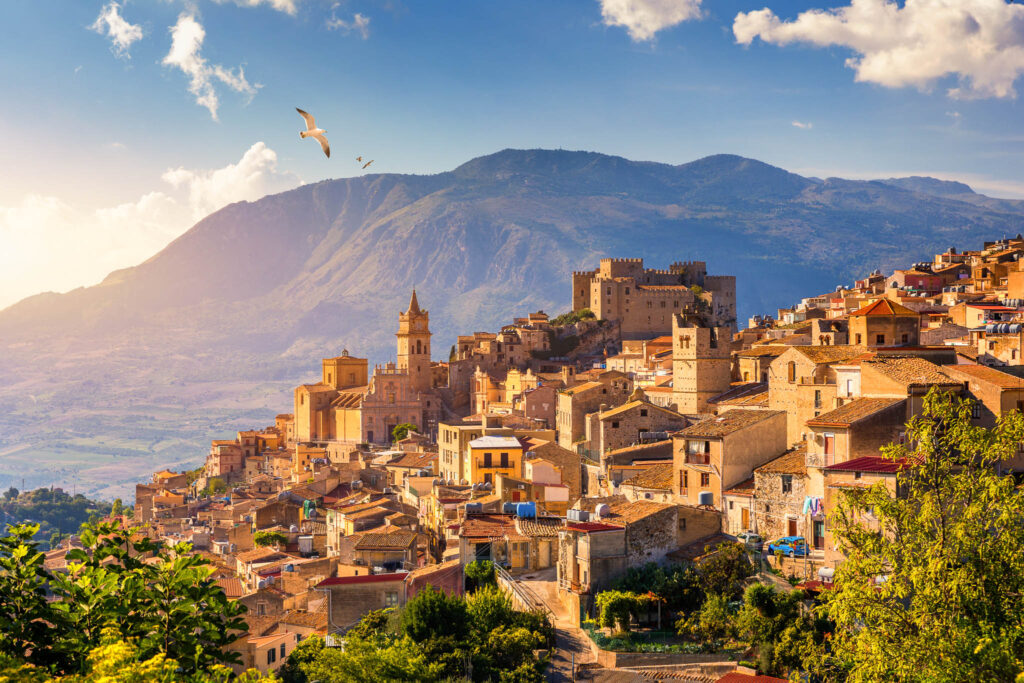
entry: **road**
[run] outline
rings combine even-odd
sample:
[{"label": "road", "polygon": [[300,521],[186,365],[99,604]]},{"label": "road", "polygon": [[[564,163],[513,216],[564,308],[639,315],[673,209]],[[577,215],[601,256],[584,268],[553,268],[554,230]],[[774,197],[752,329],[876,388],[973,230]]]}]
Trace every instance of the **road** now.
[{"label": "road", "polygon": [[519,577],[551,610],[556,631],[556,650],[553,654],[552,661],[546,673],[546,679],[553,682],[572,681],[572,665],[596,662],[596,656],[589,638],[583,630],[573,625],[569,612],[558,598],[555,569],[551,568]]}]

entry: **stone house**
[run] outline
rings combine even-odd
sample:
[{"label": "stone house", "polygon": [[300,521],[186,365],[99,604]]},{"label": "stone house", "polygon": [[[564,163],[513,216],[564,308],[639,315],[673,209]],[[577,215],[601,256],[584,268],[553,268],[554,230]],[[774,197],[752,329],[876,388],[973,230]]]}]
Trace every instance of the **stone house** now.
[{"label": "stone house", "polygon": [[677,501],[689,505],[699,505],[701,492],[711,492],[712,505],[722,511],[725,491],[751,477],[754,469],[786,451],[786,413],[779,411],[734,409],[712,418],[695,424],[673,435],[673,490]]},{"label": "stone house", "polygon": [[[909,464],[904,460],[893,460],[880,456],[866,456],[824,468],[824,505],[826,517],[824,528],[824,563],[826,567],[836,568],[845,558],[844,554],[837,548],[835,539],[827,522],[827,515],[832,512],[844,490],[868,488],[881,481],[894,495],[900,495],[897,479],[897,474]],[[868,512],[862,520],[868,528],[878,528],[877,521]]]},{"label": "stone house", "polygon": [[672,483],[674,470],[672,462],[657,462],[649,466],[641,469],[621,483],[616,491],[631,501],[646,500],[669,503],[673,501]]},{"label": "stone house", "polygon": [[363,534],[355,544],[355,563],[374,567],[382,567],[392,570],[402,569],[411,570],[417,566],[417,534],[411,531],[401,530],[396,530],[386,533],[371,533]]},{"label": "stone house", "polygon": [[888,299],[883,298],[850,313],[848,319],[850,341],[854,346],[879,347],[917,346],[920,342],[921,317],[919,313]]},{"label": "stone house", "polygon": [[593,414],[592,419],[587,421],[586,445],[589,451],[599,454],[603,465],[607,465],[606,453],[622,448],[647,442],[664,440],[668,433],[680,430],[687,426],[688,422],[686,417],[672,410],[655,405],[645,399],[641,390],[635,390],[630,401],[620,406]]},{"label": "stone house", "polygon": [[392,607],[402,607],[406,603],[407,597],[405,581],[408,574],[404,572],[328,578],[316,585],[317,589],[326,593],[328,597],[328,628],[331,633],[345,632],[357,624],[367,612]]},{"label": "stone house", "polygon": [[724,519],[723,526],[723,531],[731,536],[746,531],[753,531],[755,506],[754,489],[754,478],[750,477],[723,492]]},{"label": "stone house", "polygon": [[836,374],[833,366],[850,360],[865,353],[866,348],[857,346],[805,346],[791,348],[774,360],[769,367],[768,400],[770,409],[784,411],[787,416],[787,444],[794,444],[804,440],[806,420],[836,408]]},{"label": "stone house", "polygon": [[633,390],[633,382],[623,373],[610,371],[600,374],[597,380],[589,381],[563,390],[557,395],[556,424],[558,445],[569,450],[577,451],[577,442],[585,438],[585,424],[587,415],[626,403]]},{"label": "stone house", "polygon": [[803,536],[813,548],[821,551],[824,547],[824,509],[821,505],[813,507],[804,504],[809,495],[805,447],[801,445],[754,470],[755,531],[768,541],[783,536]]},{"label": "stone house", "polygon": [[812,467],[819,468],[865,456],[878,456],[880,448],[895,441],[901,441],[907,416],[906,399],[898,398],[858,398],[808,421],[806,447],[807,461]]},{"label": "stone house", "polygon": [[510,514],[467,514],[459,529],[459,560],[464,564],[477,560],[488,560],[504,566],[513,573],[533,571],[549,567],[555,563],[558,549],[556,539],[563,522],[560,518],[548,517],[539,517],[531,519],[522,519]]},{"label": "stone house", "polygon": [[735,353],[735,359],[738,370],[738,377],[741,382],[755,382],[768,383],[769,365],[790,347],[777,344],[769,345],[760,345]]}]

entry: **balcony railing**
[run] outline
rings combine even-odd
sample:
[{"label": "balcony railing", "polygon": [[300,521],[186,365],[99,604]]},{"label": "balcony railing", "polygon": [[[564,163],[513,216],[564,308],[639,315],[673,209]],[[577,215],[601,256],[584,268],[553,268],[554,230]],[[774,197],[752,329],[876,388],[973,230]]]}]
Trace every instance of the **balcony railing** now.
[{"label": "balcony railing", "polygon": [[688,464],[694,464],[709,465],[711,462],[711,458],[710,454],[687,454],[685,462]]}]

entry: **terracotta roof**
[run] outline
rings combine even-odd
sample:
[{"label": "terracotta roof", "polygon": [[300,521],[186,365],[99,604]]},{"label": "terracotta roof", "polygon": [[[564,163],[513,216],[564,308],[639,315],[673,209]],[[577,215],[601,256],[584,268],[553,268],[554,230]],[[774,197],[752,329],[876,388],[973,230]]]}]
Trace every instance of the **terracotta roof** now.
[{"label": "terracotta roof", "polygon": [[768,384],[760,382],[747,382],[743,383],[737,383],[724,392],[715,396],[708,400],[708,404],[719,404],[725,402],[733,403],[740,402],[738,399],[748,398],[752,396],[767,398]]},{"label": "terracotta roof", "polygon": [[723,495],[737,495],[751,497],[754,495],[755,485],[753,476],[752,477],[723,492]]},{"label": "terracotta roof", "polygon": [[887,299],[883,298],[876,301],[850,313],[850,316],[908,316],[919,317],[918,313],[906,307]]},{"label": "terracotta roof", "polygon": [[672,488],[673,474],[673,462],[659,462],[659,463],[642,469],[629,479],[623,482],[623,484],[646,489],[661,489],[668,490]]},{"label": "terracotta roof", "polygon": [[534,519],[524,518],[517,518],[515,522],[515,526],[518,532],[524,536],[531,537],[553,537],[558,535],[558,531],[562,529],[564,524],[564,519],[557,517],[538,517]]},{"label": "terracotta roof", "polygon": [[568,530],[577,531],[588,533],[605,531],[622,530],[624,527],[615,525],[597,522],[567,522],[566,527]]},{"label": "terracotta roof", "polygon": [[838,408],[808,420],[806,424],[810,426],[848,426],[898,404],[904,403],[905,399],[889,398],[858,398]]},{"label": "terracotta roof", "polygon": [[484,514],[467,516],[461,525],[459,537],[468,538],[478,538],[521,537],[515,527],[515,519],[513,515]]},{"label": "terracotta roof", "polygon": [[245,594],[244,588],[240,579],[236,577],[231,577],[229,578],[223,578],[215,580],[215,583],[221,587],[228,598],[238,598]]},{"label": "terracotta roof", "polygon": [[610,516],[604,519],[608,522],[626,524],[631,524],[674,507],[672,503],[661,503],[645,500],[639,500],[622,504],[610,504]]},{"label": "terracotta roof", "polygon": [[942,372],[959,381],[956,375],[960,373],[967,375],[972,379],[991,384],[1003,389],[1024,389],[1024,378],[1015,376],[992,367],[983,365],[969,365],[965,364],[945,367],[941,368]]},{"label": "terracotta roof", "polygon": [[604,420],[612,418],[634,409],[642,408],[651,409],[664,413],[672,417],[678,417],[681,421],[685,420],[684,416],[670,409],[653,404],[646,400],[633,400],[624,404],[606,411],[599,414],[599,419]]},{"label": "terracotta roof", "polygon": [[694,424],[676,433],[677,437],[721,438],[778,415],[784,415],[785,411],[770,410],[734,409],[715,417]]},{"label": "terracotta roof", "polygon": [[801,443],[777,458],[755,469],[755,472],[769,474],[791,474],[805,476],[807,471],[806,462],[806,443]]},{"label": "terracotta roof", "polygon": [[293,611],[280,618],[279,623],[299,626],[317,629],[326,629],[328,624],[326,612],[315,612]]},{"label": "terracotta roof", "polygon": [[916,357],[890,357],[880,356],[861,363],[862,370],[867,367],[879,372],[889,378],[906,385],[928,385],[935,384],[942,385],[961,384],[940,371],[939,366],[924,359]]},{"label": "terracotta roof", "polygon": [[605,453],[605,457],[620,455],[632,452],[636,452],[639,456],[648,451],[659,451],[666,450],[670,455],[672,450],[671,439],[667,439],[660,441],[652,442],[644,444],[638,444],[611,450]]},{"label": "terracotta roof", "polygon": [[396,549],[405,550],[411,547],[415,544],[416,536],[415,532],[401,530],[397,530],[389,533],[369,533],[360,538],[355,545],[355,550],[377,550]]},{"label": "terracotta roof", "polygon": [[386,467],[399,467],[419,469],[426,469],[437,460],[437,453],[423,452],[420,453],[414,452],[405,455],[396,460],[389,463]]},{"label": "terracotta roof", "polygon": [[276,556],[287,556],[282,552],[269,547],[262,547],[246,551],[240,552],[235,555],[236,560],[245,563],[250,563],[258,561],[267,561]]},{"label": "terracotta roof", "polygon": [[743,357],[776,357],[780,355],[790,348],[788,345],[774,344],[775,340],[772,340],[773,343],[761,346],[753,347],[747,350],[737,352],[736,356]]},{"label": "terracotta roof", "polygon": [[826,472],[862,472],[885,473],[896,473],[911,465],[906,458],[902,458],[894,460],[883,456],[865,456],[842,463],[832,465],[824,468]]},{"label": "terracotta roof", "polygon": [[866,348],[862,346],[842,345],[830,345],[828,346],[797,346],[792,348],[802,354],[816,364],[831,364],[843,362],[867,352]]},{"label": "terracotta roof", "polygon": [[371,583],[385,582],[404,581],[409,573],[388,573],[384,574],[379,574],[358,576],[338,577],[330,577],[320,582],[316,587],[328,586]]},{"label": "terracotta roof", "polygon": [[731,672],[715,680],[715,683],[786,683],[788,679],[784,679],[765,675],[751,675],[735,672]]}]

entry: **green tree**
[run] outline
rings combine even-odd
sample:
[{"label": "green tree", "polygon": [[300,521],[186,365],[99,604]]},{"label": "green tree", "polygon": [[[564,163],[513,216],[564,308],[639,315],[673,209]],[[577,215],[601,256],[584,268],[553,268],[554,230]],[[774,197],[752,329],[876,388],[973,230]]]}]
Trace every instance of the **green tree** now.
[{"label": "green tree", "polygon": [[496,586],[485,586],[466,599],[468,616],[474,629],[482,633],[487,633],[503,625],[508,625],[514,622],[515,611],[510,598],[507,594]]},{"label": "green tree", "polygon": [[9,501],[14,500],[18,497],[19,493],[18,489],[12,486],[4,494],[4,499]]},{"label": "green tree", "polygon": [[256,531],[253,536],[253,543],[257,546],[263,547],[272,546],[279,547],[287,544],[288,539],[283,533],[272,531]]},{"label": "green tree", "polygon": [[743,544],[725,542],[719,544],[716,548],[698,561],[697,566],[698,583],[706,594],[723,596],[729,600],[738,599],[742,594],[745,579],[754,573],[754,569],[749,560]]},{"label": "green tree", "polygon": [[1015,456],[1024,437],[1024,417],[1018,410],[1005,414],[992,429],[972,424],[970,402],[933,390],[925,397],[922,413],[907,424],[907,444],[885,447],[885,456],[905,464],[892,488],[879,483],[866,490],[846,490],[829,522],[834,537],[847,558],[837,569],[833,594],[822,610],[836,625],[831,640],[831,655],[850,670],[850,681],[889,680],[916,681],[1011,681],[1024,670],[1024,497],[1014,478],[999,474],[1003,462]]},{"label": "green tree", "polygon": [[444,636],[450,636],[458,640],[465,639],[469,632],[469,622],[466,601],[459,596],[446,594],[431,587],[418,594],[406,604],[402,612],[401,623],[401,633],[410,636],[416,643]]},{"label": "green tree", "polygon": [[801,668],[806,657],[823,643],[824,635],[831,628],[801,610],[801,603],[804,598],[803,591],[778,591],[773,585],[755,584],[748,587],[744,594],[743,604],[736,620],[738,635],[752,645],[757,651],[760,671],[767,674],[785,675],[792,670]]},{"label": "green tree", "polygon": [[392,437],[395,442],[400,441],[406,438],[410,432],[418,432],[418,428],[415,424],[409,423],[402,423],[395,426],[392,430]]},{"label": "green tree", "polygon": [[124,512],[124,506],[122,501],[120,498],[116,498],[113,503],[111,508],[110,515],[113,517],[121,516]]},{"label": "green tree", "polygon": [[639,618],[647,612],[653,601],[652,596],[623,591],[612,590],[599,593],[594,600],[599,614],[598,621],[602,627],[613,628],[617,625],[620,631],[629,632],[631,618]]},{"label": "green tree", "polygon": [[475,560],[465,566],[466,587],[466,591],[473,592],[484,586],[496,585],[496,572],[493,563],[488,560]]},{"label": "green tree", "polygon": [[[134,538],[130,532],[110,523],[84,527],[81,537],[84,548],[68,551],[66,572],[48,573],[42,565],[42,556],[32,538],[38,527],[12,526],[8,535],[0,539],[0,631],[6,635],[0,639],[0,653],[61,673],[77,675],[87,670],[90,653],[109,639],[110,628],[136,648],[143,661],[159,656],[175,660],[183,678],[212,670],[216,665],[237,661],[238,655],[225,650],[246,627],[240,615],[246,608],[230,600],[210,577],[212,570],[201,557],[192,554],[188,543],[166,548],[146,538]],[[56,599],[47,602],[45,585]]]}]

